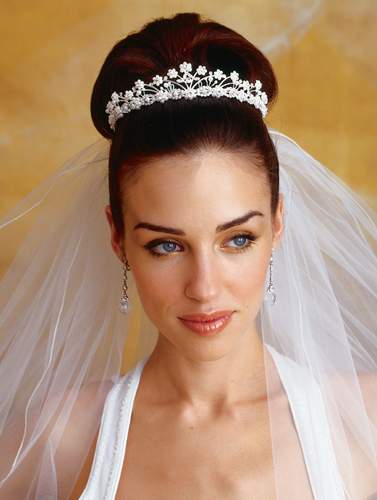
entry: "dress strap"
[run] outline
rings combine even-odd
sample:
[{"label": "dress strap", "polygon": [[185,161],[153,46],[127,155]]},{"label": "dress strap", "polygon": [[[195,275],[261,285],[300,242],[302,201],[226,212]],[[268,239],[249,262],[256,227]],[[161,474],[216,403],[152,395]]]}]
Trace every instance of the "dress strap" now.
[{"label": "dress strap", "polygon": [[[308,371],[289,358],[280,354],[270,346],[267,346],[272,355],[288,398],[295,425],[298,433],[313,494],[315,499],[345,500],[343,484],[336,462],[323,400],[318,385]],[[123,465],[133,405],[143,369],[148,357],[139,361],[135,368],[129,372],[116,383],[107,396],[102,417],[99,435],[92,467],[87,485],[79,500],[95,500],[99,498],[106,500],[114,500],[116,493]]]},{"label": "dress strap", "polygon": [[138,362],[135,368],[119,379],[107,395],[101,420],[100,428],[92,466],[87,486],[78,500],[114,500],[115,498],[123,464],[133,405],[143,368],[148,358],[148,356]]},{"label": "dress strap", "polygon": [[286,356],[279,353],[270,346],[266,344],[273,357],[289,401],[290,407],[301,445],[308,475],[315,500],[342,500],[346,499],[343,486],[343,482],[337,465],[324,404],[320,389],[313,376],[305,368]]}]

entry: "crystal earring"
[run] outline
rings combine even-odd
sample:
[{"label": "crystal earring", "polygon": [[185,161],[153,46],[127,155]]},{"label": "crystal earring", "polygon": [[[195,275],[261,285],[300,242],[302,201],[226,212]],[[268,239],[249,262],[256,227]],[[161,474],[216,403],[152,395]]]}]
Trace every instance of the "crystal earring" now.
[{"label": "crystal earring", "polygon": [[127,292],[128,288],[127,281],[127,270],[131,269],[127,260],[127,259],[123,258],[123,279],[122,294],[119,305],[119,308],[121,312],[127,314],[129,310],[129,298]]},{"label": "crystal earring", "polygon": [[270,259],[269,268],[269,280],[267,288],[267,294],[265,298],[265,299],[271,306],[275,304],[276,300],[276,296],[275,289],[272,279],[273,258],[273,255],[274,249],[272,249],[272,254]]}]

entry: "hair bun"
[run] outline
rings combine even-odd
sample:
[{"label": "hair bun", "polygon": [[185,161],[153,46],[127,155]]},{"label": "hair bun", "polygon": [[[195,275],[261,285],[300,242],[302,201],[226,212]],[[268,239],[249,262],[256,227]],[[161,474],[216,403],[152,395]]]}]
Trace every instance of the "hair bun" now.
[{"label": "hair bun", "polygon": [[106,138],[112,138],[114,131],[110,128],[105,110],[112,93],[116,91],[121,92],[131,88],[138,78],[149,82],[155,74],[165,74],[169,68],[177,67],[184,61],[190,62],[194,67],[201,64],[210,69],[221,69],[228,74],[234,70],[238,72],[241,78],[251,81],[258,79],[262,82],[263,90],[267,94],[270,106],[277,94],[278,86],[271,64],[261,51],[240,34],[221,24],[210,20],[203,20],[199,14],[187,12],[177,14],[170,18],[157,18],[147,23],[137,32],[133,32],[116,44],[106,58],[95,82],[91,98],[91,114],[93,122],[98,131]]}]

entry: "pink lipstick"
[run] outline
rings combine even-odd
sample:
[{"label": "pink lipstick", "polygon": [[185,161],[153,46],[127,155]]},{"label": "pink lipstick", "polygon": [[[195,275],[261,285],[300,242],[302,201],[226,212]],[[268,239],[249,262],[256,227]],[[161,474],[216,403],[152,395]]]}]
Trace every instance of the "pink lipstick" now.
[{"label": "pink lipstick", "polygon": [[201,336],[210,336],[220,332],[225,328],[230,321],[232,316],[233,311],[218,311],[211,314],[202,314],[186,315],[179,318],[183,324],[193,331]]}]

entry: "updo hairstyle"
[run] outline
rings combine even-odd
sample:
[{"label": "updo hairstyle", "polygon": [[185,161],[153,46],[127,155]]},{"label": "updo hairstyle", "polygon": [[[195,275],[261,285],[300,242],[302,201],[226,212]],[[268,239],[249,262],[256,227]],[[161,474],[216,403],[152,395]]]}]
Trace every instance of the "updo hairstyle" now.
[{"label": "updo hairstyle", "polygon": [[141,30],[131,33],[115,45],[106,58],[94,85],[91,100],[91,114],[95,126],[100,133],[111,141],[109,160],[109,197],[115,226],[120,237],[124,238],[124,225],[122,209],[126,210],[125,186],[129,187],[143,165],[165,155],[190,154],[196,151],[211,148],[228,152],[245,152],[254,164],[266,172],[271,195],[270,207],[272,216],[276,213],[279,189],[279,170],[277,154],[260,111],[250,104],[240,102],[235,98],[198,97],[191,99],[169,100],[163,103],[157,102],[126,114],[116,122],[115,131],[110,128],[105,110],[112,93],[131,89],[137,78],[149,83],[155,75],[165,75],[170,68],[178,68],[183,61],[191,63],[194,71],[198,65],[205,65],[208,70],[222,69],[227,74],[236,70],[241,78],[253,82],[258,78],[262,84],[262,90],[267,93],[269,110],[277,94],[277,82],[270,62],[253,44],[232,29],[211,20],[203,20],[198,13],[179,13],[170,18],[158,18],[144,25]]}]

